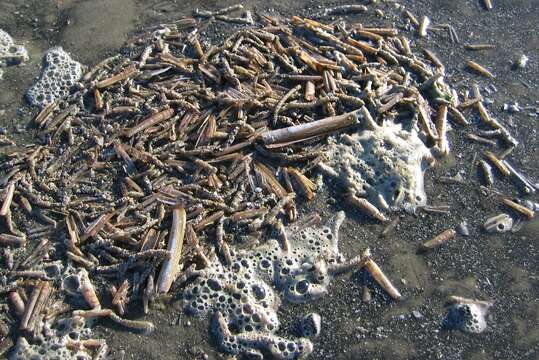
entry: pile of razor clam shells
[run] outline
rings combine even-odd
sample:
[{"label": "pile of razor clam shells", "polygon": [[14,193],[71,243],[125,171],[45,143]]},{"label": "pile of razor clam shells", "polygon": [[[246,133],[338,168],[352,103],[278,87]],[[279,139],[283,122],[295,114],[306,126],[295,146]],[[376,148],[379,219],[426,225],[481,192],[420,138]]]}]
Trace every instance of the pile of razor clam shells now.
[{"label": "pile of razor clam shells", "polygon": [[[517,143],[502,123],[490,115],[476,85],[471,96],[459,94],[444,82],[444,66],[431,51],[414,52],[410,41],[396,28],[381,28],[339,21],[327,25],[307,18],[284,19],[248,13],[237,18],[226,15],[242,6],[234,6],[215,12],[197,11],[195,15],[139,35],[124,52],[106,59],[86,72],[67,98],[52,98],[66,89],[39,96],[36,86],[31,96],[44,105],[35,119],[36,144],[18,146],[5,135],[2,139],[0,172],[1,202],[0,248],[4,265],[0,273],[0,292],[9,305],[9,318],[21,336],[15,345],[5,336],[1,351],[14,347],[13,358],[48,358],[61,349],[62,358],[106,358],[106,341],[93,339],[88,329],[93,319],[106,317],[128,329],[147,334],[155,330],[152,322],[126,319],[134,307],[149,312],[149,304],[170,292],[179,293],[187,289],[192,298],[199,298],[192,285],[204,283],[216,293],[225,292],[250,309],[266,306],[232,281],[235,263],[258,249],[271,249],[280,259],[259,255],[276,275],[281,266],[305,270],[306,265],[328,277],[337,265],[357,269],[364,266],[395,301],[402,297],[367,252],[347,262],[340,256],[334,240],[333,254],[308,255],[309,245],[283,256],[300,245],[287,242],[287,224],[297,220],[296,204],[312,200],[321,183],[313,179],[320,174],[331,181],[330,194],[344,197],[348,204],[382,222],[389,221],[396,210],[443,212],[448,209],[429,206],[423,188],[423,172],[451,151],[446,132],[453,126],[472,129],[467,137],[490,148],[477,162],[488,190],[496,176],[511,176],[524,193],[533,193],[539,188],[505,158]],[[222,350],[233,354],[261,356],[266,352],[282,358],[306,357],[312,348],[308,339],[289,343],[287,352],[272,331],[259,333],[271,323],[247,327],[256,320],[245,314],[219,312],[219,304],[202,297],[199,312],[213,311],[220,329]],[[272,296],[299,298],[318,286],[324,294],[328,279],[293,280],[295,288],[288,288],[282,276],[258,285],[277,307],[280,301]],[[510,212],[487,220],[485,231],[509,231],[516,217],[533,218],[538,204],[499,196]],[[480,332],[487,326],[484,317],[469,311],[489,308],[492,304],[457,298],[451,317],[469,314],[476,326],[459,317],[453,321],[469,331]],[[220,44],[211,44],[200,36],[200,29],[213,20],[244,24]],[[448,229],[420,247],[426,252],[459,235],[463,229]],[[429,31],[430,21],[404,13],[421,37]],[[276,229],[282,251],[261,239]],[[486,76],[494,76],[480,65],[470,60],[467,67]],[[207,268],[228,274],[226,287]],[[477,110],[482,124],[473,124],[466,118]],[[330,8],[328,14],[364,9]],[[241,317],[243,334],[230,321]],[[252,255],[246,271],[257,264]],[[237,243],[252,250],[236,251]],[[257,313],[276,316],[274,309]]]}]

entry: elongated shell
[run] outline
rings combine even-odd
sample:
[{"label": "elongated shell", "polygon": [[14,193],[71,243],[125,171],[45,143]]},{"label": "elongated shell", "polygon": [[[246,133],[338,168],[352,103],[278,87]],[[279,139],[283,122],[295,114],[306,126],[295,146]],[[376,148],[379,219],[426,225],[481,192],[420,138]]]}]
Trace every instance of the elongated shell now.
[{"label": "elongated shell", "polygon": [[447,229],[434,237],[430,240],[422,244],[419,249],[421,252],[425,252],[435,248],[454,238],[457,232],[453,229]]},{"label": "elongated shell", "polygon": [[17,316],[21,317],[23,314],[25,309],[25,305],[24,302],[19,294],[15,291],[11,291],[8,296],[10,301]]},{"label": "elongated shell", "polygon": [[94,288],[90,280],[86,271],[82,271],[81,278],[80,290],[85,300],[89,306],[93,309],[100,309],[101,305],[97,296]]},{"label": "elongated shell", "polygon": [[157,282],[158,292],[163,293],[167,293],[169,290],[176,276],[182,251],[183,243],[185,235],[186,221],[186,213],[184,207],[176,207],[173,211],[173,217],[167,250],[171,253],[170,258],[164,261]]},{"label": "elongated shell", "polygon": [[[366,269],[371,275],[378,284],[386,291],[389,296],[395,300],[399,300],[403,297],[386,275],[382,272],[381,268],[371,259],[369,258],[364,265]],[[364,255],[366,256],[370,256],[370,251],[367,250]]]}]

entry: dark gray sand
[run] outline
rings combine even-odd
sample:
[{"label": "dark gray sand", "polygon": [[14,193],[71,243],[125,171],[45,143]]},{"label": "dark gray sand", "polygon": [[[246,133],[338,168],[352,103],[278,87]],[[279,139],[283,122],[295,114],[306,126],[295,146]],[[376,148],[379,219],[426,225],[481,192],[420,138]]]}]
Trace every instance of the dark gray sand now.
[{"label": "dark gray sand", "polygon": [[[315,342],[314,359],[539,359],[539,223],[537,219],[527,222],[519,232],[500,235],[486,234],[479,228],[486,218],[506,210],[501,206],[499,196],[482,194],[478,174],[471,164],[475,154],[484,150],[486,146],[466,141],[464,129],[456,128],[450,133],[451,159],[427,172],[426,184],[429,203],[433,205],[450,205],[450,215],[421,214],[417,216],[404,215],[395,231],[387,238],[379,238],[384,226],[369,220],[353,209],[345,209],[348,216],[341,233],[341,248],[348,257],[369,246],[377,261],[407,299],[395,304],[380,290],[375,291],[372,304],[363,304],[361,300],[362,276],[358,273],[335,279],[328,296],[317,302],[301,306],[286,304],[281,308],[282,336],[293,334],[295,322],[299,316],[312,311],[320,313],[324,322],[321,335]],[[418,46],[433,50],[447,67],[448,82],[459,90],[477,81],[482,88],[492,82],[500,91],[488,96],[493,102],[488,109],[508,127],[521,144],[509,157],[513,164],[534,179],[539,181],[538,118],[528,115],[530,110],[511,115],[501,110],[503,103],[516,101],[522,106],[538,106],[539,40],[539,3],[535,0],[493,0],[494,10],[487,12],[479,0],[423,0],[401,2],[417,16],[429,15],[434,24],[451,23],[461,39],[460,45],[451,43],[446,33],[431,33],[426,39],[418,39],[415,34],[403,33]],[[23,94],[39,73],[42,53],[51,46],[61,45],[83,64],[91,65],[119,49],[126,39],[140,29],[189,15],[195,8],[214,9],[233,4],[237,1],[169,1],[99,0],[92,1],[0,0],[0,26],[28,48],[31,58],[28,65],[7,69],[0,83],[0,125],[23,141],[27,133],[23,131],[35,112],[24,105]],[[168,301],[154,306],[148,319],[155,322],[158,330],[149,338],[125,332],[104,321],[96,327],[96,337],[106,338],[115,359],[174,359],[221,358],[212,344],[208,319],[196,319],[183,315],[179,301]],[[478,335],[442,330],[441,325],[445,313],[443,305],[448,294],[494,301],[487,331]],[[327,1],[257,1],[242,2],[250,10],[289,16],[298,14],[307,16],[337,2]],[[416,255],[418,245],[443,230],[454,226],[464,220],[468,221],[470,237],[461,237],[426,255]],[[371,25],[390,25],[403,23],[391,2],[378,1],[384,17],[374,16],[373,4],[368,15],[351,15],[346,20]],[[326,217],[342,208],[341,201],[321,192],[313,202],[300,206],[300,216],[315,210]],[[491,81],[464,70],[465,59],[472,59],[486,66],[496,74],[496,79]],[[510,180],[497,178],[494,188],[510,197],[520,195]],[[205,32],[214,38],[222,39],[233,26],[217,23]],[[450,185],[440,182],[440,176],[454,175],[459,171],[464,172],[465,184]],[[489,43],[497,45],[494,50],[472,52],[464,50],[465,43]],[[510,64],[524,53],[531,59],[526,69],[514,71]],[[411,314],[414,309],[423,316],[416,318]],[[478,122],[475,114],[470,120]]]}]

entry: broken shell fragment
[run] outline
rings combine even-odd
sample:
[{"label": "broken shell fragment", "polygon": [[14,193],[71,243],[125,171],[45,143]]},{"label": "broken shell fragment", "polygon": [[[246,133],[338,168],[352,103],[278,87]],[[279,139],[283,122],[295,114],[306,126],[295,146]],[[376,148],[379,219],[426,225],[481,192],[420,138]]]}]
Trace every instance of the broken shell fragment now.
[{"label": "broken shell fragment", "polygon": [[513,224],[513,220],[507,213],[503,213],[490,218],[485,222],[483,226],[486,231],[490,233],[494,232],[503,233],[508,231],[512,228]]},{"label": "broken shell fragment", "polygon": [[305,337],[319,337],[321,330],[321,316],[317,313],[309,313],[300,319],[299,329],[300,333],[300,336]]},{"label": "broken shell fragment", "polygon": [[459,235],[464,236],[468,236],[470,235],[467,222],[465,221],[464,221],[457,225],[456,230]]},{"label": "broken shell fragment", "polygon": [[430,24],[430,20],[427,16],[423,16],[420,23],[418,30],[419,35],[420,37],[424,37],[427,35],[427,31]]},{"label": "broken shell fragment", "polygon": [[483,2],[485,9],[489,11],[493,9],[493,5],[491,0],[483,0]]},{"label": "broken shell fragment", "polygon": [[515,66],[520,69],[524,69],[526,67],[529,60],[529,59],[530,58],[523,54],[524,55],[521,55],[515,63]]}]

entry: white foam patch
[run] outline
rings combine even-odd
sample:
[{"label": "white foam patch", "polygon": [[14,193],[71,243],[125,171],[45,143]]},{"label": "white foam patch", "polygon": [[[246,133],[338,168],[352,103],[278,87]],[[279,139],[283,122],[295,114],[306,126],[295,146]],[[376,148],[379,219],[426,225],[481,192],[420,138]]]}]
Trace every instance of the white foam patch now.
[{"label": "white foam patch", "polygon": [[0,30],[0,67],[3,67],[12,65],[16,65],[27,61],[29,58],[27,50],[21,45],[16,45],[12,37],[8,33],[1,29]]},{"label": "white foam patch", "polygon": [[10,360],[26,360],[30,359],[39,360],[55,360],[59,359],[74,360],[89,360],[93,359],[92,355],[80,349],[74,349],[73,345],[84,339],[88,338],[91,333],[89,329],[82,318],[70,318],[57,321],[52,325],[44,322],[42,331],[39,335],[37,341],[30,343],[21,335],[9,357]]},{"label": "white foam patch", "polygon": [[424,172],[433,158],[430,151],[419,137],[416,130],[403,130],[401,124],[388,123],[373,130],[365,130],[358,133],[341,135],[337,140],[332,139],[327,149],[328,160],[326,164],[335,171],[345,192],[349,192],[362,197],[366,197],[373,203],[383,209],[388,205],[394,209],[412,209],[418,206],[425,205],[427,200],[424,188]]},{"label": "white foam patch", "polygon": [[220,340],[221,346],[226,352],[251,356],[261,351],[268,351],[282,359],[301,357],[312,350],[312,344],[305,338],[293,340],[282,339],[274,334],[280,326],[277,312],[282,300],[297,303],[302,303],[315,300],[327,293],[332,274],[328,268],[344,260],[338,249],[338,229],[344,218],[342,211],[325,226],[304,228],[301,224],[290,226],[285,230],[290,244],[288,251],[283,250],[276,239],[256,248],[232,253],[232,265],[223,265],[216,257],[204,271],[204,275],[199,277],[184,290],[187,312],[202,315],[219,312],[223,315],[224,321],[234,336],[224,336],[228,331],[221,331]]},{"label": "white foam patch", "polygon": [[33,105],[42,107],[47,105],[58,99],[64,98],[69,94],[70,90],[82,76],[83,69],[81,64],[71,58],[69,54],[64,51],[61,47],[55,47],[48,50],[44,57],[44,64],[42,72],[39,78],[32,87],[28,90],[27,95],[29,102]]},{"label": "white foam patch", "polygon": [[[8,357],[11,360],[25,360],[29,359],[36,360],[84,360],[107,359],[108,348],[104,340],[95,340],[103,345],[99,348],[93,347],[90,354],[82,345],[85,340],[91,339],[92,333],[91,328],[93,320],[75,316],[68,318],[56,318],[52,320],[42,320],[38,325],[35,338],[27,340],[24,336],[20,336],[15,346]],[[59,260],[39,263],[32,269],[44,271],[53,287],[60,288],[71,297],[70,302],[77,300],[84,306],[86,305],[79,288],[80,276],[87,276],[87,270],[76,268]]]}]

